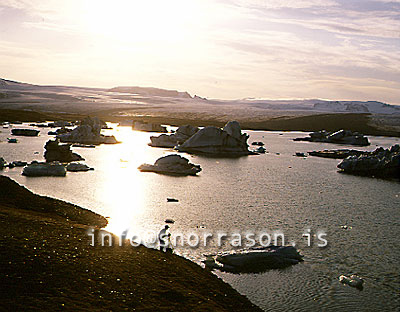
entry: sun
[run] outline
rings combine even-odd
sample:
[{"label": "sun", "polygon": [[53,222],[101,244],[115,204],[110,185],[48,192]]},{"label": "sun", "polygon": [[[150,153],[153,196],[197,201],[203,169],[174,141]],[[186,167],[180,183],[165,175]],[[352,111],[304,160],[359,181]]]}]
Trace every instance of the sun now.
[{"label": "sun", "polygon": [[184,40],[195,20],[197,20],[201,12],[200,3],[196,1],[178,0],[144,0],[140,1],[134,0],[87,0],[85,8],[85,23],[88,30],[92,33],[120,40],[135,42],[162,41],[172,42],[178,40]]}]

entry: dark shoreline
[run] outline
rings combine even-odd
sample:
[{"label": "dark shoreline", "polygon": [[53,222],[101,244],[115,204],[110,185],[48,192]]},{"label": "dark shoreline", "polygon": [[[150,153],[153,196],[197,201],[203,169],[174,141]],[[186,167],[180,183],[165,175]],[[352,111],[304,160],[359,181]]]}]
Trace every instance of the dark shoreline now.
[{"label": "dark shoreline", "polygon": [[[358,132],[367,135],[381,136],[400,137],[400,132],[393,128],[384,125],[380,125],[373,121],[374,114],[366,113],[317,113],[308,115],[295,117],[291,116],[271,117],[256,117],[251,119],[238,116],[234,119],[238,121],[241,125],[242,129],[248,130],[279,131],[300,131],[309,132],[322,130],[333,131],[344,129]],[[88,114],[91,116],[96,116],[106,121],[115,122],[120,122],[127,119],[132,119],[135,121],[139,121],[176,126],[180,126],[190,124],[194,126],[215,126],[222,127],[233,118],[215,118],[199,113],[176,113],[172,115],[168,113],[156,112],[147,114],[143,112],[145,116],[119,117],[114,114],[123,111],[129,113],[135,114],[137,109],[128,110],[124,109],[123,110],[113,109],[114,110],[98,111]],[[73,121],[82,119],[88,115],[79,114],[52,112],[0,109],[0,122],[8,121],[9,122],[17,121],[24,122],[40,122],[52,120],[60,120]]]},{"label": "dark shoreline", "polygon": [[57,311],[61,310],[74,311],[80,310],[113,311],[131,310],[148,311],[262,311],[245,297],[211,273],[192,262],[179,256],[144,247],[118,246],[108,247],[90,246],[91,238],[88,234],[88,230],[93,227],[100,228],[106,224],[106,219],[92,212],[62,201],[34,194],[7,177],[0,175],[0,274],[2,278],[0,296],[0,310]]}]

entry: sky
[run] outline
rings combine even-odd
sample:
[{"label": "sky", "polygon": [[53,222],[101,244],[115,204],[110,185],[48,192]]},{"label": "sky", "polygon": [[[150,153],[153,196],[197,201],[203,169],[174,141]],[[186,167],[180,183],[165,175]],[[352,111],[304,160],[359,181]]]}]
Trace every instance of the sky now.
[{"label": "sky", "polygon": [[400,105],[400,0],[167,0],[20,0],[0,0],[0,77],[29,83],[51,85],[69,85],[95,87],[138,86],[175,89],[210,98],[231,99],[248,98],[281,99],[314,98],[338,100],[376,100]]}]

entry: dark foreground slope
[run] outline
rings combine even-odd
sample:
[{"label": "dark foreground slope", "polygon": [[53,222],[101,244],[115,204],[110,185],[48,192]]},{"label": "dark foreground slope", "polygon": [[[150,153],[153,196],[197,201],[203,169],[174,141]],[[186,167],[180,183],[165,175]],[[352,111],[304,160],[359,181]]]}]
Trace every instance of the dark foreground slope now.
[{"label": "dark foreground slope", "polygon": [[0,175],[0,311],[125,311],[261,311],[221,280],[190,261],[175,255],[162,253],[156,250],[139,247],[112,247],[90,246],[90,238],[87,234],[89,225],[96,227],[102,226],[107,222],[101,216],[61,201],[35,195],[8,178]]}]

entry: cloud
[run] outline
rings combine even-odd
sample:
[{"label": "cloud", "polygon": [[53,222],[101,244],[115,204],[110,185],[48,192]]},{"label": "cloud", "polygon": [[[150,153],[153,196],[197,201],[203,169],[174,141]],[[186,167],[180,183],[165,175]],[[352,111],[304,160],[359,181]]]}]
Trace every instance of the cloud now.
[{"label": "cloud", "polygon": [[336,2],[332,0],[282,0],[278,1],[274,0],[229,0],[225,1],[221,1],[229,4],[248,8],[265,9],[292,8],[292,9],[309,8],[318,6],[321,7],[332,6],[336,5]]},{"label": "cloud", "polygon": [[[131,13],[124,12],[122,21],[115,23],[103,23],[104,17],[111,13],[107,9],[111,4],[113,15],[117,16],[124,7],[130,7],[131,0],[102,1],[103,6],[91,7],[98,0],[71,0],[67,1],[49,0],[2,0],[0,6],[0,20],[2,67],[8,72],[17,72],[23,74],[25,68],[37,69],[36,77],[67,77],[73,71],[76,77],[87,77],[86,72],[91,72],[100,85],[113,85],[118,78],[119,84],[145,84],[182,89],[187,88],[191,92],[213,97],[273,96],[278,97],[321,97],[324,89],[331,99],[337,95],[360,96],[392,101],[399,93],[400,58],[398,54],[400,47],[400,0],[191,0],[192,10],[173,27],[166,25],[168,18],[163,16],[164,25],[155,25],[150,14],[154,11],[151,5],[139,22],[125,22]],[[73,84],[79,84],[79,78],[74,78]],[[132,83],[132,77],[139,77]],[[181,0],[174,0],[176,5]]]},{"label": "cloud", "polygon": [[326,30],[335,33],[355,33],[362,34],[366,36],[372,36],[394,38],[400,38],[400,1],[367,0],[363,1],[355,0],[305,0],[301,1],[295,0],[283,0],[279,1],[275,0],[264,1],[258,0],[219,0],[229,6],[236,6],[261,21],[265,20],[303,26],[312,29],[317,29]]}]

